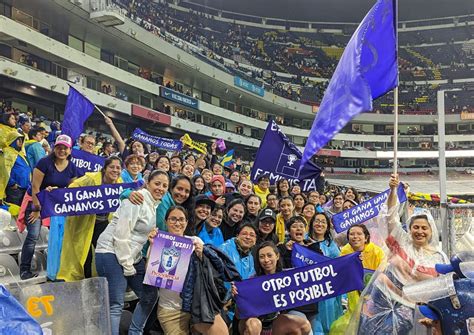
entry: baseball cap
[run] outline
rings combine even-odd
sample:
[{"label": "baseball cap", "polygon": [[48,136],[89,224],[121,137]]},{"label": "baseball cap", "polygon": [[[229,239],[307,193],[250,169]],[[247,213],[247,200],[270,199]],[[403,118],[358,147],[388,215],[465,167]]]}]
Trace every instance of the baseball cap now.
[{"label": "baseball cap", "polygon": [[271,209],[270,208],[266,208],[260,213],[259,217],[259,221],[261,221],[267,218],[271,218],[272,220],[276,222],[276,216],[275,212]]},{"label": "baseball cap", "polygon": [[57,137],[55,142],[55,146],[60,144],[64,145],[69,148],[73,147],[72,146],[72,140],[68,135],[62,134]]},{"label": "baseball cap", "polygon": [[203,194],[199,195],[195,198],[195,206],[197,206],[201,204],[206,204],[210,206],[212,211],[215,207],[215,201],[214,201]]}]

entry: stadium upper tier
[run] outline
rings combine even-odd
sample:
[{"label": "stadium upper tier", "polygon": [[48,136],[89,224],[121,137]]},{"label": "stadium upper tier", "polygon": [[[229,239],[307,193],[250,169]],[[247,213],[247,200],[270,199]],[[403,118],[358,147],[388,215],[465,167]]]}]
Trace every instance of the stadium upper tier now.
[{"label": "stadium upper tier", "polygon": [[[127,15],[148,30],[170,33],[183,40],[202,49],[205,56],[222,64],[230,71],[248,74],[251,81],[287,98],[309,104],[318,104],[323,95],[327,79],[331,77],[344,48],[356,27],[356,24],[329,24],[314,28],[314,24],[307,22],[295,26],[281,21],[262,18],[248,17],[229,18],[229,13],[213,12],[208,8],[185,2],[175,5],[144,0],[112,0],[124,9]],[[412,24],[400,23],[399,34],[399,60],[401,81],[410,82],[441,81],[474,78],[474,10],[461,18],[452,18],[433,22],[429,25],[422,21],[416,27]],[[382,98],[379,106],[385,103]]]},{"label": "stadium upper tier", "polygon": [[[11,101],[17,98],[24,105],[44,104],[54,105],[50,110],[55,119],[60,119],[68,82],[75,83],[95,103],[113,112],[124,132],[129,133],[141,117],[154,122],[166,114],[166,127],[156,127],[151,121],[148,129],[152,134],[155,127],[161,136],[169,132],[177,136],[187,131],[207,141],[209,137],[220,137],[243,146],[250,151],[256,149],[269,119],[275,119],[294,143],[303,147],[328,79],[265,69],[252,65],[243,58],[244,52],[232,52],[232,57],[220,56],[206,46],[207,31],[230,35],[223,41],[215,39],[215,48],[220,48],[227,42],[232,46],[234,35],[249,37],[247,41],[260,37],[262,41],[255,40],[257,47],[268,40],[268,44],[276,46],[286,43],[286,48],[305,61],[318,54],[330,64],[336,65],[338,55],[332,55],[334,51],[341,52],[355,26],[351,24],[350,29],[335,25],[318,31],[280,31],[273,26],[234,24],[203,16],[186,8],[140,0],[119,2],[121,10],[113,6],[88,8],[95,1],[67,0],[33,4],[26,0],[14,0],[10,13],[1,12],[0,23],[0,63],[2,79],[9,77],[0,84],[3,96]],[[403,81],[400,86],[400,133],[404,136],[401,150],[436,149],[436,91],[440,86],[458,89],[446,95],[446,132],[448,139],[459,148],[472,148],[474,124],[471,119],[474,84],[474,76],[450,81],[445,79],[434,81]],[[393,95],[388,94],[376,103],[372,114],[364,114],[354,119],[326,148],[353,151],[343,154],[351,158],[360,157],[359,149],[364,149],[364,158],[377,158],[373,152],[377,150],[391,150],[391,136],[393,132]],[[418,73],[435,73],[416,52],[410,53],[404,48],[408,55],[400,60],[401,72],[416,66]],[[319,44],[311,45],[312,35],[340,39],[339,45]],[[452,23],[442,28],[420,25],[429,30],[466,30],[465,26],[455,27]],[[236,76],[247,80],[246,88],[235,83]],[[184,40],[183,29],[195,40]],[[428,33],[423,30],[411,32],[407,30],[406,34]],[[297,40],[305,43],[290,49]],[[280,35],[286,36],[295,40],[280,40]],[[458,46],[459,40],[445,46]],[[410,49],[417,50],[423,46],[413,45]],[[101,128],[101,124],[90,124],[95,128]],[[319,68],[315,62],[311,68]]]}]

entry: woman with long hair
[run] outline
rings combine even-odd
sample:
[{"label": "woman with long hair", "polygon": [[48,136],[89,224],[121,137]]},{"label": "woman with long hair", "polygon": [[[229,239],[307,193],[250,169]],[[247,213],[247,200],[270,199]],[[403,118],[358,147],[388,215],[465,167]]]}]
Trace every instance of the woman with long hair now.
[{"label": "woman with long hair", "polygon": [[246,206],[247,212],[245,218],[248,221],[254,224],[256,224],[258,219],[258,217],[261,207],[261,199],[257,195],[253,194],[249,196],[244,200]]},{"label": "woman with long hair", "polygon": [[235,199],[230,202],[227,206],[225,211],[224,220],[222,221],[221,228],[224,240],[225,241],[232,238],[236,236],[236,232],[238,227],[244,220],[246,212],[246,207],[244,203],[241,199]]},{"label": "woman with long hair", "polygon": [[276,184],[276,189],[278,198],[282,199],[281,198],[290,196],[290,195],[289,191],[290,187],[288,180],[284,178],[282,178],[278,180]]},{"label": "woman with long hair", "polygon": [[294,208],[293,199],[288,196],[280,199],[279,205],[280,211],[277,215],[276,220],[276,233],[278,237],[280,243],[284,243],[286,238],[286,224],[290,218],[294,216]]},{"label": "woman with long hair", "polygon": [[293,196],[294,209],[295,213],[295,214],[300,215],[302,212],[302,210],[306,202],[306,197],[302,194],[297,194]]},{"label": "woman with long hair", "polygon": [[204,194],[209,191],[208,190],[206,183],[204,179],[201,175],[195,175],[192,179],[193,189],[194,187],[194,192],[193,196],[196,196],[202,194]]},{"label": "woman with long hair", "polygon": [[55,188],[65,188],[78,177],[78,172],[75,166],[70,160],[72,141],[70,137],[66,135],[59,135],[55,142],[54,148],[51,154],[41,159],[33,170],[31,191],[27,192],[33,199],[28,203],[25,215],[28,233],[22,247],[20,266],[20,275],[21,279],[28,279],[35,276],[31,271],[31,263],[36,245],[40,232],[41,225],[40,214],[41,206],[37,196],[40,191],[45,190],[49,191]]},{"label": "woman with long hair", "polygon": [[[96,261],[97,271],[100,276],[107,278],[108,283],[112,334],[117,335],[119,331],[120,320],[124,305],[124,297],[128,285],[140,298],[144,290],[145,261],[142,256],[142,249],[147,242],[150,232],[154,230],[156,223],[156,207],[168,189],[169,177],[167,173],[156,169],[150,175],[144,188],[138,191],[144,198],[142,205],[135,205],[126,199],[121,202],[110,223],[98,239],[96,251]],[[132,325],[142,329],[148,315],[141,319],[141,324],[136,324],[132,321]],[[141,313],[140,308],[135,313]],[[137,318],[133,316],[132,320]]]},{"label": "woman with long hair", "polygon": [[[106,228],[111,218],[111,213],[101,213],[99,214],[93,214],[77,216],[68,216],[65,223],[60,266],[57,276],[57,278],[66,281],[75,281],[91,277],[97,272],[92,263],[93,258],[93,250],[97,245],[97,241],[100,235]],[[121,167],[122,163],[121,159],[116,156],[111,156],[105,160],[104,166],[100,172],[95,172],[87,173],[82,177],[74,181],[69,187],[71,188],[75,187],[96,186],[107,184],[121,183]]]},{"label": "woman with long hair", "polygon": [[[331,226],[332,226],[330,217],[325,213],[316,213],[310,222],[309,229],[310,238],[316,243],[318,243],[323,255],[332,258],[339,257],[340,251],[337,245],[332,238],[331,231]],[[313,332],[316,333],[321,333],[328,334],[332,323],[342,315],[342,307],[341,296],[321,301],[318,304],[318,313],[312,324]]]},{"label": "woman with long hair", "polygon": [[[310,334],[311,330],[311,326],[308,320],[300,316],[290,314],[283,312],[276,312],[261,316],[239,320],[238,327],[239,334],[258,335],[262,332],[262,329],[271,329],[271,333],[275,335],[285,334]],[[255,261],[256,272],[256,276],[260,276],[269,275],[281,272],[283,269],[279,250],[273,242],[265,241],[258,246],[256,250],[256,257]],[[233,284],[232,289],[233,296],[238,296],[238,291]]]}]

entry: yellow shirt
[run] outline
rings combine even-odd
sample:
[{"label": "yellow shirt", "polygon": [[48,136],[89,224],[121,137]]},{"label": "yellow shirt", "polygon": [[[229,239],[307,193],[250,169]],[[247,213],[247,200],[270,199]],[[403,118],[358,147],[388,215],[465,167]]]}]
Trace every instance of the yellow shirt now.
[{"label": "yellow shirt", "polygon": [[254,188],[254,192],[261,200],[261,208],[265,208],[266,206],[266,202],[267,202],[266,198],[269,193],[270,193],[269,189],[265,190],[267,191],[263,191],[257,186],[259,185],[255,185]]}]

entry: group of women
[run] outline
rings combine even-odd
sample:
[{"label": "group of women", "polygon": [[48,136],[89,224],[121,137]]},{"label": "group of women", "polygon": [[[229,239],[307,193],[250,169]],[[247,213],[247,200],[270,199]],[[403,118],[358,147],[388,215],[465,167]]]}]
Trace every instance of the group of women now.
[{"label": "group of women", "polygon": [[[120,205],[116,212],[68,217],[66,221],[60,266],[57,276],[58,280],[75,281],[97,275],[108,279],[112,333],[118,335],[126,290],[129,286],[139,298],[129,329],[129,334],[142,334],[148,318],[157,318],[165,334],[187,334],[192,331],[204,334],[227,334],[231,325],[234,333],[258,334],[265,329],[271,329],[273,334],[337,334],[349,330],[370,329],[371,333],[388,333],[399,326],[408,333],[413,327],[415,306],[401,297],[403,285],[434,276],[434,263],[446,261],[438,246],[438,236],[430,214],[424,213],[411,217],[405,232],[399,221],[396,187],[400,184],[396,175],[389,181],[392,192],[389,198],[384,223],[388,228],[385,250],[370,241],[370,231],[363,225],[354,225],[338,239],[334,232],[330,216],[356,205],[361,200],[356,190],[349,188],[345,193],[325,194],[314,191],[304,194],[299,187],[291,187],[287,180],[279,179],[274,190],[269,184],[268,176],[259,177],[255,185],[237,169],[230,171],[222,167],[214,157],[171,156],[149,153],[144,144],[136,141],[129,144],[130,153],[124,146],[122,158],[108,157],[102,170],[77,178],[77,172],[69,159],[72,145],[70,138],[60,135],[51,155],[42,159],[33,172],[32,200],[28,215],[28,240],[37,238],[40,205],[36,195],[41,190],[56,187],[81,187],[144,180],[144,186],[138,190],[127,190],[122,193]],[[190,306],[197,308],[193,289],[197,284],[196,265],[208,258],[218,274],[238,273],[225,285],[234,296],[239,294],[230,281],[272,274],[292,267],[291,254],[295,243],[331,258],[359,251],[362,264],[368,270],[378,270],[363,292],[350,292],[347,296],[348,303],[344,314],[343,297],[337,297],[298,308],[246,319],[239,319],[239,310],[230,299],[220,299],[220,311],[213,310],[212,321],[195,318]],[[148,248],[159,230],[190,238],[194,246],[193,258],[182,293],[143,284]],[[22,273],[30,274],[31,254],[25,241],[22,263]],[[392,304],[392,310],[382,304]]]}]

